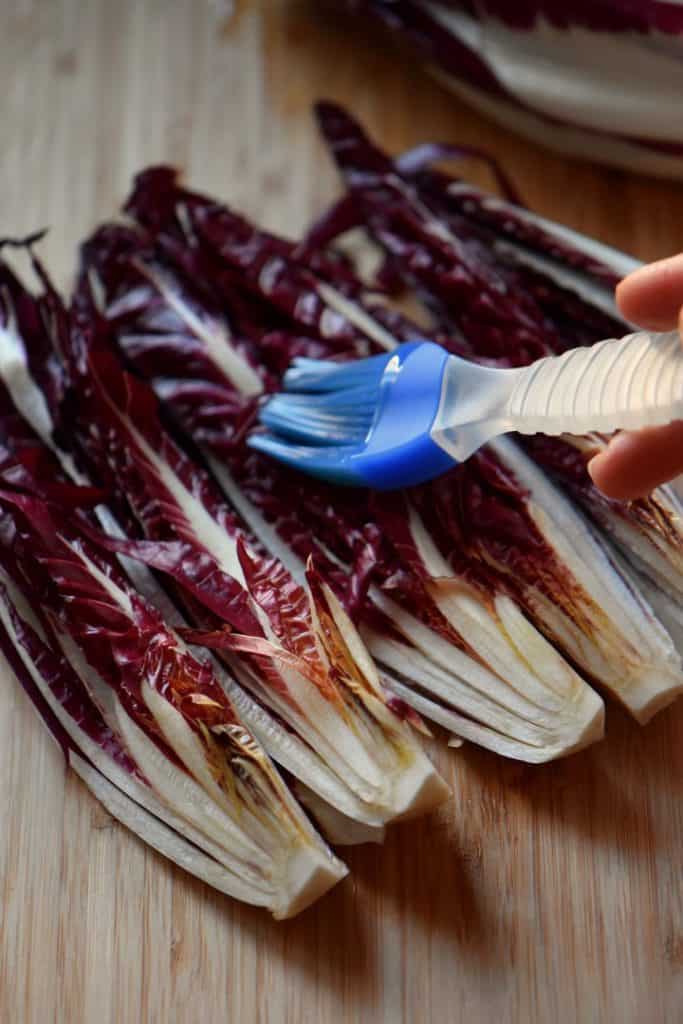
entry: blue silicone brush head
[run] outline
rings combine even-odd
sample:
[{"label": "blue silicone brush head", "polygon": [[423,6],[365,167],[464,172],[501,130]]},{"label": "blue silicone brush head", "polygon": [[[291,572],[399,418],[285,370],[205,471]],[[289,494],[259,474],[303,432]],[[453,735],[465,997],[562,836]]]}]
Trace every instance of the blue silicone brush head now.
[{"label": "blue silicone brush head", "polygon": [[409,342],[390,352],[352,363],[338,363],[297,358],[283,379],[283,392],[266,401],[259,416],[268,432],[251,435],[250,446],[307,474],[338,484],[387,490],[413,485],[441,474],[454,464],[452,458],[429,437],[439,405],[442,375],[448,356],[444,349],[430,342]]}]

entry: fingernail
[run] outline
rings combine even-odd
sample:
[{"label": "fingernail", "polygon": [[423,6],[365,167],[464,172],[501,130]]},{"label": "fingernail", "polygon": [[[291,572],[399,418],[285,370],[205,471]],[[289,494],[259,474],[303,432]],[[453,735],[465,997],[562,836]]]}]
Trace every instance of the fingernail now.
[{"label": "fingernail", "polygon": [[592,481],[595,482],[594,473],[594,469],[597,463],[598,470],[605,453],[601,452],[591,458],[587,464],[587,469]]},{"label": "fingernail", "polygon": [[591,479],[595,482],[594,473],[596,469],[599,472],[605,462],[630,444],[631,438],[631,433],[627,431],[621,431],[612,437],[607,446],[588,461],[587,468]]}]

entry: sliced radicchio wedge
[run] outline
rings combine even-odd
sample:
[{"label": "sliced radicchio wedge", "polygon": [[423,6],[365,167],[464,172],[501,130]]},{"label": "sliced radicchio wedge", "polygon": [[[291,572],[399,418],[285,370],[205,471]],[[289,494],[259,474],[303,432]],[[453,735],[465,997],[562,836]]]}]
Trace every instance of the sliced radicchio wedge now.
[{"label": "sliced radicchio wedge", "polygon": [[561,0],[525,0],[521,3],[498,0],[342,0],[344,5],[387,28],[448,89],[496,122],[550,149],[642,172],[680,179],[683,174],[683,135],[675,99],[683,84],[681,65],[683,13],[677,0],[592,0],[569,4]]},{"label": "sliced radicchio wedge", "polygon": [[[61,432],[81,440],[80,449],[101,482],[126,498],[128,510],[144,529],[146,540],[112,537],[104,545],[167,575],[195,622],[209,630],[224,626],[235,635],[230,644],[215,645],[229,652],[229,666],[252,697],[232,684],[229,692],[252,729],[273,756],[311,792],[334,807],[339,819],[334,839],[344,841],[345,824],[353,820],[367,825],[370,838],[390,820],[423,812],[444,799],[449,791],[418,744],[410,723],[418,718],[384,690],[353,626],[327,588],[299,586],[276,559],[265,555],[252,543],[205,470],[175,445],[158,420],[155,397],[144,383],[123,373],[116,358],[77,326],[65,343],[71,385],[79,395],[78,405],[66,403],[60,422]],[[24,403],[37,384],[26,370],[14,390]]]},{"label": "sliced radicchio wedge", "polygon": [[[172,346],[187,333],[198,338],[191,317],[178,318],[180,297],[185,290],[183,269],[178,265],[165,273],[164,282],[176,277],[175,319],[165,332],[144,326],[149,315],[143,310],[122,322],[118,311],[131,305],[125,293],[135,287],[135,275],[122,270],[120,249],[114,261],[95,241],[86,246],[83,281],[97,275],[100,306],[115,330],[119,348],[136,371],[148,377],[179,424],[202,444],[215,477],[261,541],[301,579],[309,557],[325,567],[326,575],[359,623],[372,651],[391,674],[389,685],[408,703],[459,735],[511,756],[530,761],[544,761],[575,749],[601,736],[603,711],[601,702],[529,622],[512,596],[500,597],[501,612],[483,590],[466,586],[469,604],[455,627],[453,605],[439,602],[439,586],[431,593],[420,576],[391,549],[380,557],[367,539],[378,532],[375,512],[368,503],[369,496],[350,495],[285,472],[249,453],[233,423],[224,423],[229,443],[211,444],[194,432],[208,373],[193,359],[196,408],[188,408],[188,378],[178,394],[155,350]],[[327,347],[320,317],[310,326],[319,355],[355,356],[380,343],[395,345],[394,336],[356,300],[361,290],[334,278],[328,292],[345,322],[345,351],[340,350],[338,336]],[[266,344],[257,346],[258,333],[253,330],[251,360],[261,360],[262,374],[275,372],[267,340],[277,324],[281,343],[289,337],[293,347],[300,345],[298,313],[290,311],[289,335],[280,294],[272,301],[264,288],[259,321],[250,320]],[[279,254],[281,280],[287,281],[287,267],[297,268],[296,256]],[[309,268],[305,276],[314,297],[321,295],[317,277]],[[225,345],[233,335],[237,311],[230,327],[219,331]],[[150,301],[157,313],[161,287]],[[214,380],[220,366],[215,359],[210,375]],[[224,375],[220,386],[236,388]],[[160,222],[147,214],[146,225]],[[178,229],[173,221],[168,229],[171,236]],[[248,251],[259,252],[256,241]],[[475,638],[463,641],[468,630]],[[234,343],[234,357],[242,343]]]},{"label": "sliced radicchio wedge", "polygon": [[[418,289],[448,319],[473,356],[504,365],[521,365],[536,357],[599,338],[602,331],[619,333],[619,325],[605,309],[593,307],[539,270],[509,260],[488,244],[489,219],[476,224],[476,209],[459,210],[441,175],[421,171],[418,160],[408,164],[416,180],[402,176],[396,166],[369,141],[357,124],[337,107],[324,103],[317,108],[322,129],[373,239],[385,248],[407,287]],[[520,598],[543,629],[591,679],[607,687],[643,722],[682,691],[683,673],[675,645],[648,605],[653,588],[617,562],[572,506],[512,444],[502,441],[490,448],[522,498],[515,513],[546,546],[546,557],[534,568],[534,559],[519,559],[512,573],[521,591]],[[603,528],[611,511],[610,533],[620,539],[631,560],[643,561],[643,548],[661,568],[663,545],[668,548],[671,576],[679,579],[680,549],[671,543],[674,518],[666,491],[650,500],[648,516],[639,515],[626,503],[605,503],[590,483],[584,461],[582,488],[574,486],[581,457],[566,460],[567,443],[549,438],[533,438],[526,447],[541,465],[554,462],[554,474]],[[480,537],[476,545],[481,558],[506,571],[509,558],[501,559],[490,542]],[[498,548],[520,543],[500,516],[495,528]],[[584,262],[573,259],[583,275],[593,271],[596,256],[584,251]],[[669,604],[667,590],[659,582],[658,609]],[[610,277],[606,266],[601,277],[594,275],[596,288]],[[572,247],[556,243],[553,260]],[[462,546],[462,529],[458,526],[451,543]],[[541,246],[548,234],[537,230],[532,238]],[[472,473],[470,464],[455,472],[465,479]],[[517,209],[516,223],[524,223],[525,212]],[[660,529],[666,506],[668,531]],[[618,664],[613,653],[621,651],[624,659]],[[479,532],[469,525],[470,538]]]},{"label": "sliced radicchio wedge", "polygon": [[[74,667],[67,659],[47,622],[39,622],[34,611],[38,604],[28,582],[14,565],[15,577],[6,570],[7,553],[3,552],[0,574],[0,647],[20,682],[63,751],[68,763],[111,814],[153,848],[184,869],[217,890],[243,898],[244,889],[234,875],[234,865],[221,844],[173,810],[147,782],[117,733],[108,726]],[[91,679],[90,669],[75,658],[84,679]]]},{"label": "sliced radicchio wedge", "polygon": [[67,738],[69,762],[106,807],[150,844],[222,891],[250,903],[269,908],[276,917],[288,917],[305,908],[345,874],[345,868],[321,842],[206,664],[198,661],[126,581],[115,561],[97,551],[80,528],[78,501],[65,508],[35,495],[42,481],[25,493],[15,454],[5,446],[0,451],[0,502],[2,506],[0,619],[7,644],[15,651],[12,660],[42,712],[45,705]]},{"label": "sliced radicchio wedge", "polygon": [[[74,439],[56,429],[53,413],[59,421],[59,404],[52,401],[58,388],[39,389],[33,374],[50,364],[45,352],[51,353],[50,332],[39,331],[41,307],[45,295],[35,298],[23,289],[13,274],[14,300],[10,305],[6,294],[6,309],[12,312],[5,325],[10,337],[2,367],[4,381],[11,390],[12,399],[3,389],[2,433],[20,441],[22,467],[13,469],[12,482],[16,484],[18,471],[25,486],[27,477],[23,463],[34,469],[40,464],[40,485],[36,493],[45,494],[47,479],[55,472],[49,457],[50,449],[58,459],[67,478],[82,484],[86,478],[73,459],[73,450],[64,450],[65,439],[72,445]],[[361,824],[326,803],[319,793],[330,796],[343,804],[347,787],[325,768],[325,764],[313,750],[304,744],[242,689],[221,664],[213,662],[213,672],[249,729],[280,762],[292,772],[293,789],[298,790],[297,778],[309,782],[302,791],[316,801],[316,808],[326,806],[324,818],[330,837],[341,843],[380,840],[383,833],[381,826]],[[167,622],[182,626],[187,624],[147,568],[138,562],[119,554],[119,559],[140,594],[144,594],[163,614]],[[126,519],[126,509],[122,519],[120,503],[116,502],[114,510],[102,503],[94,511],[97,523],[124,543],[129,543],[119,523]],[[35,434],[17,413],[17,406],[32,421]],[[54,497],[55,490],[69,485],[51,483],[49,491]],[[65,338],[51,339],[56,351]],[[53,367],[62,379],[61,367],[56,362]],[[81,503],[86,492],[81,486],[78,494]],[[23,345],[25,335],[31,347]],[[43,439],[42,450],[36,434]],[[87,494],[91,502],[95,491]],[[78,449],[79,462],[84,452]]]},{"label": "sliced radicchio wedge", "polygon": [[[555,324],[561,347],[589,343],[626,332],[630,326],[619,319],[614,305],[613,284],[639,264],[623,254],[493,197],[464,198],[458,183],[427,171],[419,174],[420,191],[448,222],[467,208],[470,228],[485,229],[496,251],[499,271],[512,286],[533,293]],[[522,442],[528,453],[584,511],[612,542],[637,576],[639,587],[673,636],[679,650],[683,651],[680,605],[683,600],[683,512],[679,495],[673,486],[658,487],[648,498],[629,502],[609,500],[594,487],[587,470],[587,461],[606,441],[601,437],[555,439],[537,435]]]},{"label": "sliced radicchio wedge", "polygon": [[[619,317],[614,302],[614,284],[640,264],[631,257],[505,200],[481,193],[473,187],[432,168],[432,162],[448,157],[449,146],[421,146],[397,159],[395,167],[413,187],[412,195],[472,252],[473,261],[490,267],[490,287],[507,290],[514,299],[521,295],[537,304],[536,321],[544,319],[552,328],[544,334],[552,352],[626,333],[631,326]],[[683,600],[683,510],[676,489],[670,486],[658,487],[649,498],[630,502],[608,500],[593,485],[586,468],[589,457],[606,442],[602,437],[556,439],[539,435],[522,441],[526,450],[612,542],[637,579],[640,590],[673,637],[679,651],[683,652],[680,605]],[[514,334],[504,334],[506,349],[496,351],[497,362],[502,365],[518,364],[521,352]],[[394,274],[401,277],[400,259],[394,267]],[[477,345],[475,354],[488,351]],[[362,160],[362,141],[357,145]]]}]

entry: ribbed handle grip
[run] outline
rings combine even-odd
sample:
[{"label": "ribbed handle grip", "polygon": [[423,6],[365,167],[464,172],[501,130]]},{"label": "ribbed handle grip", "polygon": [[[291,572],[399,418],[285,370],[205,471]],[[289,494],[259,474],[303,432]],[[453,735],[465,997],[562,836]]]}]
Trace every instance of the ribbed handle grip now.
[{"label": "ribbed handle grip", "polygon": [[514,430],[524,434],[543,432],[551,434],[597,431],[608,433],[618,429],[633,429],[664,424],[676,419],[683,419],[683,350],[678,332],[656,335],[640,331],[624,338],[604,341],[588,348],[574,349],[558,357],[548,357],[517,373],[515,384],[506,405],[504,416]]}]

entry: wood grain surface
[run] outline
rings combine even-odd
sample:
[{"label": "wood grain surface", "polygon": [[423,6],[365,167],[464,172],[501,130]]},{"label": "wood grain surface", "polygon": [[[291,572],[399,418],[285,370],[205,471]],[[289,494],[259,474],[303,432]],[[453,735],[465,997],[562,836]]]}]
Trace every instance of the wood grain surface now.
[{"label": "wood grain surface", "polygon": [[[547,767],[527,768],[469,746],[450,752],[435,743],[433,755],[454,788],[453,802],[433,818],[392,831],[384,847],[350,851],[351,876],[316,907],[284,925],[217,894],[175,869],[113,822],[73,776],[66,776],[61,758],[7,668],[0,673],[0,1023],[181,1024],[185,1022],[418,1024],[422,1022],[672,1024],[683,1019],[683,797],[682,702],[643,730],[610,706],[606,741],[585,753]],[[68,284],[79,238],[118,207],[133,172],[153,160],[178,163],[194,185],[225,198],[273,229],[294,233],[335,194],[335,177],[315,137],[309,104],[322,94],[348,103],[392,151],[429,138],[477,142],[500,157],[533,208],[648,259],[682,248],[682,188],[548,156],[467,111],[371,33],[316,2],[243,2],[232,19],[226,7],[200,0],[0,0],[0,236],[51,227],[42,251],[61,284]],[[487,186],[487,173],[473,163],[463,165],[463,174]]]}]

